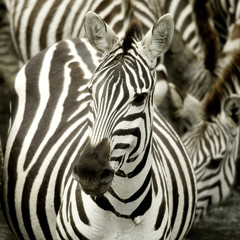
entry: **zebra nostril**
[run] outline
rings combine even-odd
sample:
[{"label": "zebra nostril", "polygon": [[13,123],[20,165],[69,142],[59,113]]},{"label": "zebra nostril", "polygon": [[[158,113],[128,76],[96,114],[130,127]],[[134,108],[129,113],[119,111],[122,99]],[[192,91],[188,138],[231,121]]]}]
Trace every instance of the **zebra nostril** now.
[{"label": "zebra nostril", "polygon": [[111,181],[114,175],[114,171],[111,169],[104,169],[100,176],[102,184],[103,182],[107,182]]}]

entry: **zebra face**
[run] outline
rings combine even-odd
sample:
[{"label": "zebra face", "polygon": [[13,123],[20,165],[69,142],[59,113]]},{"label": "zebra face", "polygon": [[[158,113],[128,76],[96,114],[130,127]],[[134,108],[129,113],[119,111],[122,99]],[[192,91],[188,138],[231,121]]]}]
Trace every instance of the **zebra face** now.
[{"label": "zebra face", "polygon": [[141,41],[138,40],[139,32],[139,26],[135,23],[129,28],[124,39],[120,40],[116,37],[115,33],[95,14],[91,12],[87,14],[85,22],[85,30],[90,42],[96,49],[104,54],[103,60],[96,69],[89,84],[89,92],[91,96],[89,115],[89,141],[74,169],[75,180],[79,181],[82,188],[87,194],[94,195],[98,195],[104,193],[111,184],[113,177],[113,172],[119,175],[127,175],[131,173],[143,156],[151,141],[153,116],[153,92],[156,79],[155,67],[157,61],[157,57],[169,48],[173,34],[173,24],[172,17],[168,15],[160,19]]},{"label": "zebra face", "polygon": [[239,128],[228,128],[219,118],[211,119],[211,122],[205,121],[201,121],[196,125],[193,126],[187,133],[183,135],[182,140],[193,164],[194,170],[196,176],[198,197],[197,207],[195,217],[195,223],[201,218],[206,215],[208,208],[213,204],[217,204],[228,196],[234,183],[236,176],[236,163],[239,145]]},{"label": "zebra face", "polygon": [[181,138],[191,158],[198,180],[205,178],[209,180],[211,173],[221,171],[218,169],[224,168],[224,164],[230,159],[235,162],[237,152],[239,125],[239,114],[240,99],[238,95],[234,94],[222,101],[222,106],[220,112],[216,115],[211,115],[207,114],[206,106],[203,105],[207,102],[200,102],[194,97],[187,94],[183,97],[181,92],[176,90],[175,86],[170,84],[170,88],[172,100],[175,104],[175,106],[178,110],[177,114],[183,118],[187,118],[190,123],[185,133],[182,134]]},{"label": "zebra face", "polygon": [[110,187],[114,172],[119,175],[126,174],[131,170],[133,163],[145,150],[151,134],[151,129],[153,117],[153,105],[154,73],[148,66],[145,61],[141,56],[136,54],[138,52],[129,49],[127,53],[123,55],[122,45],[118,45],[111,54],[105,57],[103,61],[96,70],[89,85],[89,93],[91,94],[89,128],[89,140],[82,154],[80,159],[74,168],[73,173],[76,180],[80,182],[81,187],[87,194],[94,195],[99,195],[103,193]]},{"label": "zebra face", "polygon": [[[235,162],[236,154],[237,153],[236,149],[238,142],[236,137],[237,129],[231,130],[222,124],[219,118],[214,118],[209,121],[202,120],[197,123],[185,133],[182,137],[182,139],[190,156],[198,179],[202,181],[210,181],[211,176],[216,175],[223,169],[226,167],[225,164],[229,164],[229,162]],[[222,177],[220,173],[218,177]]]},{"label": "zebra face", "polygon": [[118,175],[127,174],[132,171],[135,160],[144,153],[151,135],[151,129],[153,118],[153,92],[155,79],[154,78],[155,73],[150,69],[146,62],[141,56],[136,54],[137,51],[130,50],[123,56],[122,45],[118,45],[109,56],[107,56],[96,70],[89,85],[89,93],[91,94],[89,130],[89,142],[84,150],[78,163],[74,169],[74,178],[80,182],[82,190],[91,195],[98,195],[106,191],[110,187],[114,172]]},{"label": "zebra face", "polygon": [[149,68],[144,59],[134,51],[130,49],[127,53],[123,55],[121,44],[115,51],[117,52],[114,56],[110,56],[105,59],[102,65],[95,72],[90,86],[92,94],[91,110],[93,119],[90,136],[92,143],[95,144],[105,138],[109,139],[111,151],[111,164],[115,171],[122,165],[123,161],[127,160],[131,161],[144,151],[150,136],[150,132],[146,129],[151,129],[153,114],[153,106],[152,99],[155,79],[152,72]]}]

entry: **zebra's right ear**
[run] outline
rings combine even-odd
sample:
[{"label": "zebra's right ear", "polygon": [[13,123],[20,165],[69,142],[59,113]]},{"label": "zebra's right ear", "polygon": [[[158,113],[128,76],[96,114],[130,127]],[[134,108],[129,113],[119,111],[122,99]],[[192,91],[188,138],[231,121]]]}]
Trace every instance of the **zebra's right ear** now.
[{"label": "zebra's right ear", "polygon": [[226,99],[223,105],[223,107],[224,113],[227,118],[233,120],[230,123],[231,126],[232,124],[231,125],[232,122],[234,127],[236,126],[240,126],[240,96],[239,96],[236,94],[232,94],[231,96]]},{"label": "zebra's right ear", "polygon": [[173,17],[169,14],[165,14],[160,18],[148,32],[145,36],[141,42],[143,54],[145,55],[150,62],[150,65],[154,66],[156,62],[156,58],[158,57],[169,49],[171,45],[174,33],[174,24]]},{"label": "zebra's right ear", "polygon": [[88,39],[92,46],[102,53],[105,54],[110,51],[117,41],[118,39],[115,33],[98,15],[91,11],[89,11],[86,15],[84,25],[85,31]]}]

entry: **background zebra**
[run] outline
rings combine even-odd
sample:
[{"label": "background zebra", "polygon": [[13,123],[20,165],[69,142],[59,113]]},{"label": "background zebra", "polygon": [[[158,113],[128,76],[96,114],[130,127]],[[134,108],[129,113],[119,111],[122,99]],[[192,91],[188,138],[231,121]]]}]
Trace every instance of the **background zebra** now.
[{"label": "background zebra", "polygon": [[145,32],[150,29],[153,24],[161,15],[161,13],[158,1],[134,0],[97,0],[93,1],[77,0],[65,0],[61,1],[57,0],[37,0],[33,1],[21,0],[3,0],[7,8],[8,12],[13,44],[17,53],[20,64],[21,65],[40,51],[52,45],[58,41],[75,37],[84,37],[83,21],[87,11],[91,10],[98,13],[113,29],[120,37],[123,37],[129,23],[133,17],[139,17],[143,24],[143,29]]},{"label": "background zebra", "polygon": [[[156,77],[154,70],[156,58],[170,46],[173,30],[173,22],[169,16],[162,17],[141,41],[137,41],[136,28],[131,28],[122,42],[114,33],[96,14],[90,13],[86,19],[86,31],[92,45],[105,54],[104,58],[94,73],[88,86],[89,80],[99,60],[98,54],[86,41],[77,39],[62,41],[47,50],[36,55],[22,68],[17,77],[15,87],[16,93],[12,105],[11,126],[5,155],[4,190],[6,213],[11,227],[19,238],[36,239],[47,239],[56,238],[55,232],[56,224],[59,239],[71,239],[71,235],[81,239],[101,239],[113,238],[113,234],[122,234],[123,228],[128,236],[118,235],[119,239],[160,239],[182,239],[190,228],[193,218],[196,199],[194,174],[188,157],[181,142],[175,133],[159,114],[153,104],[153,90]],[[94,226],[117,224],[115,231],[100,230]],[[86,163],[84,157],[93,161],[91,153],[96,156],[103,154],[104,159],[94,160],[93,165]],[[79,185],[88,193],[101,196],[90,196],[80,190]],[[75,178],[79,181],[80,185],[72,177],[73,166]],[[159,43],[157,39],[159,34],[163,37]],[[100,167],[101,176],[95,170]],[[101,188],[94,188],[99,184]],[[97,211],[93,215],[90,211]],[[103,193],[111,185],[107,192]],[[112,160],[107,162],[108,157]]]},{"label": "background zebra", "polygon": [[[217,28],[215,29],[216,20],[211,17],[215,10],[211,8],[210,1],[199,1],[193,1],[194,9],[200,9],[200,13],[196,10],[193,11],[195,16],[194,18],[198,26],[199,32],[204,32],[198,39],[201,40],[201,45],[206,47],[201,51],[205,54],[196,55],[189,45],[187,41],[184,40],[180,32],[176,31],[172,46],[169,51],[165,54],[164,63],[167,69],[169,81],[174,83],[179,89],[189,93],[198,99],[203,100],[209,90],[218,78],[222,76],[224,70],[227,65],[232,59],[236,51],[240,50],[239,18],[237,18],[237,12],[235,18],[231,18],[231,24],[229,24],[228,35],[225,40],[224,45],[220,45],[220,37]],[[174,113],[174,106],[171,105],[171,101],[167,96],[167,99],[161,107],[163,106],[169,121],[180,136],[191,127],[191,119],[181,118],[171,113]],[[238,12],[239,7],[235,6],[231,11]],[[209,38],[211,39],[204,43],[204,40]],[[204,17],[199,16],[203,11]],[[199,30],[205,27],[204,31]]]},{"label": "background zebra", "polygon": [[[174,17],[176,23],[176,27],[194,50],[199,53],[200,47],[195,31],[196,25],[192,18],[192,4],[188,1],[169,1],[153,0],[149,1],[143,0],[126,0],[122,1],[118,0],[102,0],[90,1],[62,0],[64,1],[52,0],[47,1],[41,0],[30,1],[24,0],[4,0],[7,6],[13,42],[21,64],[25,63],[29,58],[33,56],[41,50],[52,45],[57,41],[74,37],[84,37],[83,24],[83,20],[87,11],[91,10],[98,13],[113,29],[118,35],[122,37],[128,27],[128,23],[131,18],[137,18],[142,22],[144,34],[146,33],[162,14],[170,12]],[[167,74],[162,74],[160,70],[161,77]]]},{"label": "background zebra", "polygon": [[[176,28],[195,55],[203,56],[204,50],[207,54],[204,61],[208,61],[208,64],[212,64],[212,56],[216,55],[217,51],[213,51],[218,44],[216,44],[216,38],[211,38],[209,36],[216,34],[216,30],[211,25],[211,23],[206,16],[204,28],[201,28],[202,24],[198,22],[198,18],[210,11],[214,17],[212,21],[218,32],[220,28],[226,25],[229,27],[233,20],[231,19],[238,19],[240,14],[239,5],[236,1],[225,0],[217,1],[213,0],[203,1],[196,0],[192,1],[186,0],[166,1],[154,0],[150,1],[142,0],[126,0],[122,1],[118,0],[112,1],[101,0],[93,1],[76,1],[65,0],[61,1],[55,0],[46,1],[42,0],[29,1],[23,0],[18,1],[14,0],[4,0],[7,6],[9,14],[13,41],[20,60],[22,64],[41,50],[52,45],[57,41],[74,37],[84,37],[84,32],[82,27],[84,17],[87,11],[91,10],[96,12],[113,28],[116,33],[122,37],[127,29],[129,20],[133,17],[137,18],[143,22],[143,28],[145,33],[160,16],[164,13],[171,13],[174,17],[176,24]],[[202,83],[205,74],[209,84],[213,83],[209,79],[208,73],[201,73],[194,77],[200,79]],[[204,38],[202,29],[206,28],[206,23],[211,29],[212,34],[209,34]],[[204,44],[209,38],[212,39],[210,43]],[[227,33],[224,36],[226,42]],[[207,47],[207,52],[203,49]],[[204,41],[198,41],[202,39],[206,40]],[[171,80],[175,81],[173,77]],[[200,14],[198,14],[200,8]]]},{"label": "background zebra", "polygon": [[207,209],[210,205],[218,203],[228,196],[236,179],[236,168],[239,145],[240,105],[240,89],[239,84],[240,68],[239,64],[240,56],[240,52],[236,52],[232,60],[224,70],[222,77],[217,80],[212,89],[208,92],[205,100],[201,102],[189,94],[183,93],[172,85],[170,85],[171,96],[177,110],[177,114],[181,117],[187,118],[191,123],[192,126],[181,138],[187,150],[192,161],[197,180],[198,198],[196,216],[196,220],[206,213]]}]

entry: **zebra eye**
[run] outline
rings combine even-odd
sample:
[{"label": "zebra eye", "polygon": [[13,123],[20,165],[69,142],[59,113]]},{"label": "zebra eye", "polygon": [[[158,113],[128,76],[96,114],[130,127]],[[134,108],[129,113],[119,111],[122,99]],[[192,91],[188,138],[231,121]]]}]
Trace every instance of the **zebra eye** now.
[{"label": "zebra eye", "polygon": [[134,106],[141,106],[144,102],[145,98],[146,100],[147,94],[148,93],[142,93],[140,94],[136,94],[135,98],[132,103]]},{"label": "zebra eye", "polygon": [[208,169],[217,169],[220,165],[223,160],[223,158],[217,158],[215,159],[211,159],[211,160],[207,166]]}]

